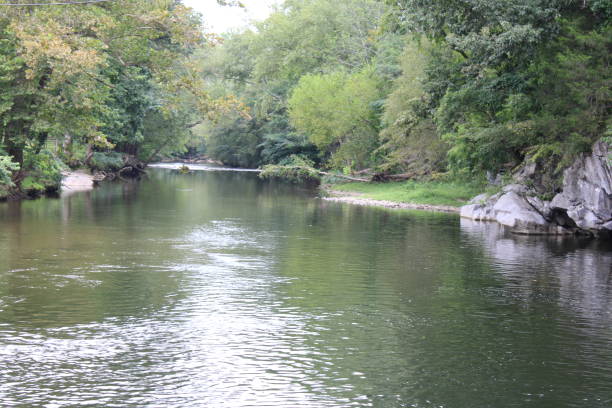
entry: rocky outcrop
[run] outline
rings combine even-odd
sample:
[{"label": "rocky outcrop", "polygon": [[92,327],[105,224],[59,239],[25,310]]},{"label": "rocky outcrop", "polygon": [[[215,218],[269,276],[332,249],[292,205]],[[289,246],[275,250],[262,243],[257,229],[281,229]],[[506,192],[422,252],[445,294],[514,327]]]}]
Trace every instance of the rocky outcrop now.
[{"label": "rocky outcrop", "polygon": [[610,225],[612,221],[612,173],[609,161],[607,144],[601,141],[594,145],[592,154],[584,156],[574,162],[572,166],[565,170],[564,174],[563,191],[555,196],[550,204],[552,211],[564,211],[576,224],[578,228],[590,231],[597,231],[603,229],[611,230]]},{"label": "rocky outcrop", "polygon": [[[608,144],[602,140],[594,145],[591,154],[584,154],[564,171],[562,191],[550,201],[545,201],[539,198],[535,190],[523,184],[513,184],[505,186],[500,193],[491,196],[481,195],[475,198],[467,205],[461,208],[461,217],[479,221],[495,221],[509,228],[512,232],[520,234],[550,234],[554,235],[577,234],[587,234],[605,237],[612,237],[612,171],[610,166]],[[530,169],[528,164],[517,173],[516,179],[520,180]]]},{"label": "rocky outcrop", "polygon": [[462,217],[478,221],[495,221],[509,228],[512,232],[520,234],[531,234],[562,235],[575,233],[574,229],[561,226],[553,222],[547,217],[547,204],[533,196],[529,196],[523,186],[511,185],[505,187],[503,191],[490,197],[478,196],[467,205],[462,207],[460,213]]}]

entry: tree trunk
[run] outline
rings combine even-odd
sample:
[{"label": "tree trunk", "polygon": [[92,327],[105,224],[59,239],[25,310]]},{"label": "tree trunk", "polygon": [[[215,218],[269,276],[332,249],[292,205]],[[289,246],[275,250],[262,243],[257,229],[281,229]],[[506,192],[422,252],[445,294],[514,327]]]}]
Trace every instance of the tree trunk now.
[{"label": "tree trunk", "polygon": [[64,134],[64,139],[62,145],[62,151],[64,156],[68,158],[70,158],[70,157],[72,153],[72,135],[68,133]]},{"label": "tree trunk", "polygon": [[90,143],[88,143],[87,148],[87,150],[84,164],[89,167],[90,165],[91,160],[93,156],[93,145]]}]

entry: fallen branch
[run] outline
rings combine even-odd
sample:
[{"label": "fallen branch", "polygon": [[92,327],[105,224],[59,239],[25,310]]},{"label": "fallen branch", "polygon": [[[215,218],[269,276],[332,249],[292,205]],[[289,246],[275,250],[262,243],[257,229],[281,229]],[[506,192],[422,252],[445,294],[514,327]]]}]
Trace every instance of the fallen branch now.
[{"label": "fallen branch", "polygon": [[372,180],[368,179],[358,178],[344,175],[342,174],[332,173],[320,171],[317,170],[318,173],[325,176],[336,177],[346,179],[351,181],[360,182],[369,182]]},{"label": "fallen branch", "polygon": [[345,175],[326,172],[319,170],[309,166],[299,165],[267,165],[262,168],[260,175],[261,178],[274,178],[285,179],[294,182],[311,182],[320,183],[322,176],[336,177],[356,182],[369,182],[369,179],[359,178]]},{"label": "fallen branch", "polygon": [[375,182],[399,181],[402,181],[414,179],[416,175],[413,173],[394,174],[382,173],[377,173],[372,176],[370,181]]}]

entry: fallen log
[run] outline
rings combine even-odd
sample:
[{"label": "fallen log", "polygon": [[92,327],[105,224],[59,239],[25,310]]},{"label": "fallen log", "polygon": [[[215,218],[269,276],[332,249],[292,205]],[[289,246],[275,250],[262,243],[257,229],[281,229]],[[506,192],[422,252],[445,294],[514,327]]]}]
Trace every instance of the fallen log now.
[{"label": "fallen log", "polygon": [[415,178],[417,176],[413,173],[393,174],[385,173],[377,173],[372,176],[370,181],[375,182],[390,182],[410,180]]},{"label": "fallen log", "polygon": [[352,177],[353,176],[348,176],[341,174],[332,173],[320,171],[317,172],[320,174],[326,176],[336,177],[349,180],[351,181],[360,182],[370,182],[370,180],[368,179]]}]

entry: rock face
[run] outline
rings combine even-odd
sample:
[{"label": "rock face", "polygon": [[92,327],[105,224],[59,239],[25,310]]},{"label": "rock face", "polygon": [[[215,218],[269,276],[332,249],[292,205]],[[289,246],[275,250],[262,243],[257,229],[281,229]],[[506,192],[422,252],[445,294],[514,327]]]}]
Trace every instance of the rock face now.
[{"label": "rock face", "polygon": [[501,192],[492,196],[481,195],[475,198],[467,205],[461,208],[461,217],[482,221],[495,221],[509,228],[513,232],[521,234],[551,234],[556,235],[581,233],[605,237],[612,237],[612,171],[610,166],[608,146],[605,142],[599,141],[594,146],[591,155],[583,155],[564,171],[562,191],[549,202],[538,198],[535,191],[522,184],[513,184],[505,186]]},{"label": "rock face", "polygon": [[554,197],[551,203],[551,209],[565,211],[570,218],[576,223],[577,227],[585,230],[596,231],[602,229],[604,225],[612,220],[612,173],[608,159],[608,152],[607,145],[603,142],[597,142],[594,147],[591,155],[580,158],[564,172],[564,180],[563,191]]}]

